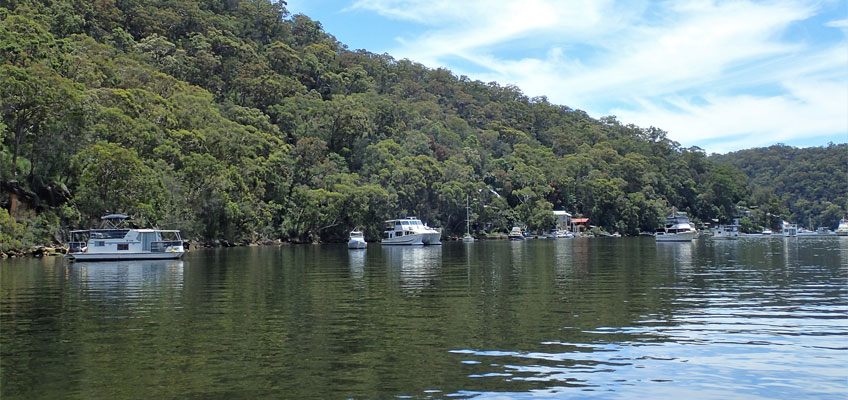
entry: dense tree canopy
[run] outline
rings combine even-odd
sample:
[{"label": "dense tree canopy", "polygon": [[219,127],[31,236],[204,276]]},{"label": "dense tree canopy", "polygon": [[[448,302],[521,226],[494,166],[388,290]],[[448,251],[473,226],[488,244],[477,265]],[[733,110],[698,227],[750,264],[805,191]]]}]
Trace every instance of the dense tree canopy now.
[{"label": "dense tree canopy", "polygon": [[[516,223],[537,231],[552,228],[554,209],[588,217],[593,225],[627,234],[653,230],[670,207],[688,211],[699,221],[732,219],[737,205],[756,206],[802,221],[812,217],[819,224],[830,224],[846,212],[844,144],[823,149],[776,148],[709,157],[699,148],[684,148],[669,139],[663,130],[622,124],[612,116],[594,119],[582,111],[525,96],[518,87],[481,82],[384,54],[350,50],[305,15],[288,15],[283,2],[210,0],[90,2],[66,0],[0,0],[0,180],[17,180],[38,194],[45,187],[65,187],[70,193],[69,201],[44,207],[33,221],[17,221],[52,233],[57,225],[84,226],[104,212],[124,212],[152,223],[182,229],[189,239],[243,241],[274,239],[300,241],[341,239],[353,226],[362,226],[375,239],[382,219],[414,214],[451,235],[464,231],[465,199],[470,198],[475,228],[504,231]],[[3,235],[20,235],[19,225],[6,216]]]}]

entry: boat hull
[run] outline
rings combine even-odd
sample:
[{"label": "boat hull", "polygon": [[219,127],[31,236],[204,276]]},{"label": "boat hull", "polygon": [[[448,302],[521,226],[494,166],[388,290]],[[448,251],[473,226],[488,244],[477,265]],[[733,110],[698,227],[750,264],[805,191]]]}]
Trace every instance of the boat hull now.
[{"label": "boat hull", "polygon": [[711,240],[737,240],[740,238],[737,236],[728,236],[720,235],[716,235],[711,237]]},{"label": "boat hull", "polygon": [[155,260],[178,259],[185,253],[182,251],[176,251],[174,252],[160,252],[154,253],[150,252],[142,253],[75,253],[67,254],[66,257],[73,261],[109,261],[132,260]]},{"label": "boat hull", "polygon": [[425,234],[413,234],[411,235],[407,235],[389,238],[385,238],[380,242],[385,245],[424,245],[423,238]]},{"label": "boat hull", "polygon": [[680,233],[660,234],[658,233],[655,237],[656,242],[688,242],[694,240],[697,236],[697,232],[688,232],[684,233]]},{"label": "boat hull", "polygon": [[426,245],[439,245],[441,244],[440,239],[441,233],[439,232],[433,232],[429,233],[423,233],[422,236],[422,243]]},{"label": "boat hull", "polygon": [[367,243],[363,240],[359,239],[350,239],[348,243],[348,248],[351,249],[364,249],[367,247]]}]

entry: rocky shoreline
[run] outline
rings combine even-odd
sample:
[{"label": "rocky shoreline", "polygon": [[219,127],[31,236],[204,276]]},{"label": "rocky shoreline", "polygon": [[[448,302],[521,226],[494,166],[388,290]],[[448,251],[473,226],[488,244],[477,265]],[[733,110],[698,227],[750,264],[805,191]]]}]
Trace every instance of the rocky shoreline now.
[{"label": "rocky shoreline", "polygon": [[[32,247],[28,249],[13,249],[5,251],[0,251],[0,260],[14,258],[20,258],[31,257],[38,258],[54,256],[64,256],[68,251],[67,247],[59,245],[45,245]],[[210,241],[184,241],[187,250],[193,248],[207,248],[230,247],[277,245],[287,244],[281,240],[269,240],[246,243],[236,243],[225,240],[212,240]]]}]

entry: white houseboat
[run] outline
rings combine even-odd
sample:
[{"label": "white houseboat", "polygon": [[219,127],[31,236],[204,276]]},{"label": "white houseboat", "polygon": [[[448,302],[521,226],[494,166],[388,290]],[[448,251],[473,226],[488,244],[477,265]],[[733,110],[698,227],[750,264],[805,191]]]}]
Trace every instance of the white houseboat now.
[{"label": "white houseboat", "polygon": [[185,252],[184,245],[178,230],[164,230],[149,228],[143,229],[122,227],[130,217],[122,214],[109,214],[101,218],[103,226],[97,229],[71,231],[71,240],[68,244],[69,251],[65,256],[71,260],[99,261],[114,260],[141,260],[174,259],[180,258]]},{"label": "white houseboat", "polygon": [[798,226],[795,224],[791,224],[785,221],[782,222],[782,227],[781,231],[783,236],[786,237],[794,237],[798,236]]},{"label": "white houseboat", "polygon": [[713,233],[712,240],[735,240],[739,238],[740,231],[739,226],[734,224],[735,225],[720,225],[713,229]]},{"label": "white houseboat", "polygon": [[666,222],[663,228],[658,229],[655,235],[656,242],[686,242],[691,241],[697,237],[698,233],[696,229],[692,225],[686,213],[680,212],[673,210],[671,215],[666,218]]},{"label": "white houseboat", "polygon": [[381,244],[392,245],[437,245],[441,244],[440,240],[441,232],[426,225],[419,219],[415,217],[406,217],[408,218],[390,220],[386,221],[386,226],[383,232]]}]

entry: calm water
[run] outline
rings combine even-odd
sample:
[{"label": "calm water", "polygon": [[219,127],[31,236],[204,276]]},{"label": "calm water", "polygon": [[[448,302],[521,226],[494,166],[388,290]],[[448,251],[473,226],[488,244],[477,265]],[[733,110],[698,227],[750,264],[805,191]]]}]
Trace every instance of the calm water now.
[{"label": "calm water", "polygon": [[182,261],[67,264],[56,258],[0,261],[0,398],[7,399],[60,398],[531,398],[845,398],[848,390],[848,238],[748,239],[732,242],[656,243],[650,238],[500,241],[413,248],[370,246],[366,251],[349,251],[342,245],[289,246],[192,251]]}]

